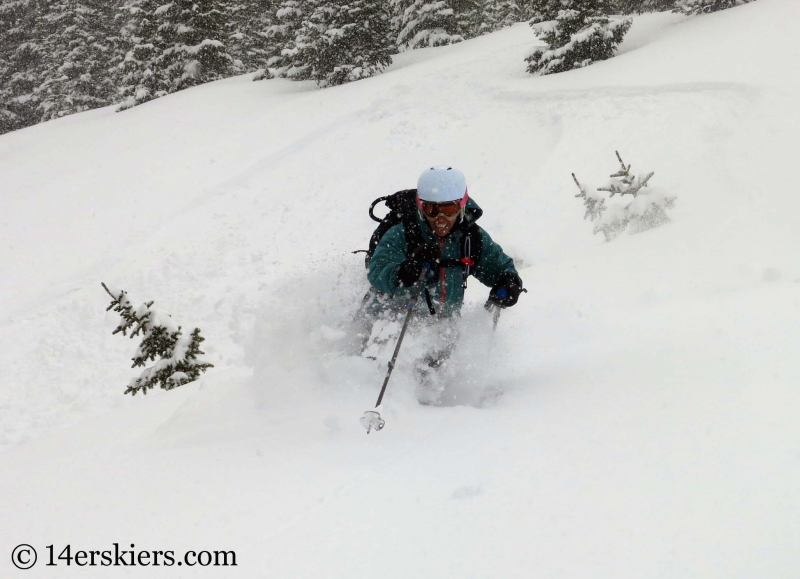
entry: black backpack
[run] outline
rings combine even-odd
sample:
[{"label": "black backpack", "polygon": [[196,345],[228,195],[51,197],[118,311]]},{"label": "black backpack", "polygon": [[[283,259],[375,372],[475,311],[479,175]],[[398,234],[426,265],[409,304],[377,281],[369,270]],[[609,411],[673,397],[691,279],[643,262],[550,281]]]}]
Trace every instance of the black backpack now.
[{"label": "black backpack", "polygon": [[[367,254],[365,258],[365,266],[368,267],[371,259],[380,241],[389,229],[402,222],[404,228],[406,240],[410,252],[424,243],[417,218],[416,189],[407,189],[376,199],[369,208],[369,216],[379,224],[371,236],[368,250],[361,250]],[[482,210],[477,208],[468,208],[465,213],[464,219],[457,223],[453,231],[462,231],[461,254],[461,260],[444,260],[443,267],[458,267],[463,269],[463,287],[467,288],[467,278],[480,261],[483,249],[480,229],[475,222],[482,214]],[[382,218],[375,217],[374,208],[383,201],[390,211]]]}]

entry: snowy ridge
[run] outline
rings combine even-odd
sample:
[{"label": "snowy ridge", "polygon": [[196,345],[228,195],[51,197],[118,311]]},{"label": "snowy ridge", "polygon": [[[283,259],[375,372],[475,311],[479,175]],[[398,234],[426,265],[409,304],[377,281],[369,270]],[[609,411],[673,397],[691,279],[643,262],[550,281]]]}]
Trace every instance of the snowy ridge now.
[{"label": "snowy ridge", "polygon": [[[242,577],[693,577],[714,578],[791,577],[799,566],[800,365],[795,354],[800,336],[800,198],[795,192],[800,76],[795,71],[800,45],[793,32],[800,8],[793,0],[761,0],[723,12],[689,19],[666,13],[637,17],[618,57],[571,73],[533,79],[523,71],[534,36],[525,24],[452,46],[407,52],[382,76],[331,89],[279,80],[254,83],[244,76],[201,86],[116,114],[109,107],[0,136],[0,445],[0,552],[22,543],[103,550],[116,541],[150,550],[233,549],[239,566],[223,572]],[[385,368],[345,354],[342,329],[365,290],[362,258],[348,252],[365,247],[372,227],[365,211],[371,199],[412,185],[421,167],[444,161],[464,170],[472,195],[486,211],[481,223],[516,260],[529,293],[501,318],[497,335],[480,307],[488,290],[471,281],[463,325],[475,338],[458,350],[451,407],[422,407],[415,400],[408,362],[429,336],[415,336],[403,352],[384,404],[387,427],[367,438],[357,419],[374,401]],[[122,397],[136,344],[111,333],[116,325],[101,280],[150,301],[185,328],[201,327],[212,368],[199,382],[144,397]],[[671,224],[607,243],[592,234],[570,175],[605,176],[615,168],[615,149],[636,168],[655,171],[652,183],[677,198]],[[28,577],[80,574],[72,568],[47,569],[40,563]],[[175,567],[147,569],[153,577],[184,577]],[[194,568],[185,576],[221,577],[221,570]],[[128,575],[133,571],[106,567],[107,576]]]}]

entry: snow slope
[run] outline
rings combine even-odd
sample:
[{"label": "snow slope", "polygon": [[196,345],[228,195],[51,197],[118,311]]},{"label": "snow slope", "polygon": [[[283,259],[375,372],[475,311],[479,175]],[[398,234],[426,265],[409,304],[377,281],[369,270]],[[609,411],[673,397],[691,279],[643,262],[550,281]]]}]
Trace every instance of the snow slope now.
[{"label": "snow slope", "polygon": [[[792,578],[800,567],[800,391],[800,284],[800,205],[793,172],[800,126],[797,23],[800,5],[791,0],[763,0],[691,20],[668,14],[638,16],[618,58],[572,73],[534,79],[525,73],[523,57],[536,41],[525,24],[454,46],[405,53],[380,77],[321,91],[308,84],[235,78],[182,92],[117,115],[107,108],[0,136],[0,444],[0,554],[23,542],[37,547],[41,561],[27,577],[92,575],[88,568],[44,567],[45,545],[98,551],[132,543],[142,550],[235,550],[238,568],[94,569],[103,576],[381,577],[765,577]],[[502,317],[495,337],[480,306],[487,290],[472,282],[463,323],[471,336],[456,354],[458,387],[445,408],[417,405],[408,366],[422,338],[411,337],[388,391],[385,431],[366,437],[357,419],[374,401],[385,369],[342,353],[342,329],[366,288],[360,255],[372,229],[365,210],[372,198],[413,185],[420,169],[437,162],[460,166],[485,214],[481,224],[515,257],[530,293]],[[167,393],[122,397],[134,344],[116,335],[100,280],[126,289],[136,301],[152,300],[186,327],[201,326],[214,369],[198,382]],[[615,148],[637,171],[655,170],[653,183],[679,196],[672,224],[607,244],[591,233],[569,173],[597,182],[615,169]],[[0,576],[19,574],[5,558]],[[504,394],[480,405],[485,392]]]}]

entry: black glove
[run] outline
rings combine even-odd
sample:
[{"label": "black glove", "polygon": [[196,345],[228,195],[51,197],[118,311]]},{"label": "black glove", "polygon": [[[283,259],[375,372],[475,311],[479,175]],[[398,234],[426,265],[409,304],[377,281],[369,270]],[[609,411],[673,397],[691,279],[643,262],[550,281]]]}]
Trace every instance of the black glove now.
[{"label": "black glove", "polygon": [[490,302],[502,308],[511,307],[517,303],[520,294],[523,290],[522,285],[522,280],[515,274],[511,272],[504,272],[499,276],[497,281],[491,289],[489,297]]},{"label": "black glove", "polygon": [[403,287],[409,287],[415,284],[420,278],[424,266],[431,270],[436,270],[441,262],[442,256],[441,249],[438,244],[427,244],[419,247],[400,265],[398,272],[398,279]]}]

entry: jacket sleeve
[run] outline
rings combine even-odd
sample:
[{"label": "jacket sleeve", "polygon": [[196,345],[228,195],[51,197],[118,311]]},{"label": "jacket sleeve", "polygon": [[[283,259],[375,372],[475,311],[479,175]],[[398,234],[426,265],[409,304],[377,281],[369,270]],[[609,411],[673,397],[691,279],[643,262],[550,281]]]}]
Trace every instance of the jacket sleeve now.
[{"label": "jacket sleeve", "polygon": [[391,294],[396,293],[398,289],[402,289],[397,276],[400,264],[406,259],[407,245],[402,225],[398,224],[389,229],[378,244],[369,265],[367,277],[372,286],[379,291]]},{"label": "jacket sleeve", "polygon": [[518,276],[517,272],[514,265],[513,259],[504,253],[501,246],[493,241],[487,232],[481,229],[483,249],[480,261],[475,265],[474,276],[483,284],[491,288],[496,283],[501,273],[510,272]]}]

